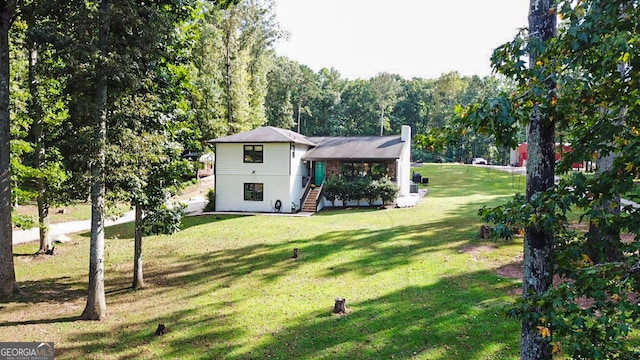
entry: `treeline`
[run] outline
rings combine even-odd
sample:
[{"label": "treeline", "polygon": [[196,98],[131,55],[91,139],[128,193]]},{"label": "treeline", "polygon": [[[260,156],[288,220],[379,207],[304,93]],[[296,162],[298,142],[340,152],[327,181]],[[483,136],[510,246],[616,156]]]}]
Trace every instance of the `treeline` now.
[{"label": "treeline", "polygon": [[[283,57],[277,57],[268,75],[268,90],[266,100],[267,124],[296,131],[308,136],[350,136],[399,134],[403,125],[411,125],[413,134],[426,134],[433,130],[448,126],[453,116],[456,105],[467,106],[482,98],[493,96],[508,88],[510,84],[495,77],[461,76],[456,72],[444,74],[436,79],[413,78],[408,80],[393,74],[381,73],[369,79],[350,80],[341,78],[337,70],[325,68],[316,73],[304,65]],[[469,132],[462,139],[453,139],[444,151],[436,152],[414,145],[412,157],[416,160],[446,162],[454,161],[469,162],[474,156],[483,156],[495,162],[507,162],[508,150],[496,148],[492,137]]]}]

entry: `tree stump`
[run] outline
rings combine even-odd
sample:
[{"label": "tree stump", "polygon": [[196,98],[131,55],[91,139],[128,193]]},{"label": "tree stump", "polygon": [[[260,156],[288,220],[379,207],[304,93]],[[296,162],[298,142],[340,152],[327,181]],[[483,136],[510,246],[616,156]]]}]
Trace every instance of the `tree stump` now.
[{"label": "tree stump", "polygon": [[484,240],[492,238],[491,237],[491,227],[487,225],[482,225],[480,228],[479,237],[480,239],[484,239]]},{"label": "tree stump", "polygon": [[298,248],[294,248],[293,250],[293,254],[292,258],[296,259],[297,257],[298,259],[298,253],[299,249]]},{"label": "tree stump", "polygon": [[54,255],[55,253],[55,246],[54,246],[49,249],[48,249],[43,253],[46,255]]},{"label": "tree stump", "polygon": [[336,298],[335,300],[335,304],[333,309],[333,313],[336,314],[346,314],[346,299],[342,298]]},{"label": "tree stump", "polygon": [[164,324],[158,324],[157,330],[155,331],[154,335],[159,336],[163,335],[169,332],[168,331],[168,330]]}]

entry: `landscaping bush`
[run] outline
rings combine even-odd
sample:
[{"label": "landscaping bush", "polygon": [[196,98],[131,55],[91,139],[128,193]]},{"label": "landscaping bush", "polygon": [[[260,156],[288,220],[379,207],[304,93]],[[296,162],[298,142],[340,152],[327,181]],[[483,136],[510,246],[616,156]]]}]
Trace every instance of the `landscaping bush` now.
[{"label": "landscaping bush", "polygon": [[182,204],[178,204],[171,206],[163,206],[159,209],[155,211],[151,211],[146,214],[143,221],[143,231],[145,235],[172,234],[180,230],[182,217],[186,206]]},{"label": "landscaping bush", "polygon": [[360,201],[368,198],[369,189],[372,187],[372,179],[368,177],[361,177],[354,180],[356,181],[350,182],[350,194],[351,200],[355,200],[357,202],[357,206],[360,206]]},{"label": "landscaping bush", "polygon": [[216,194],[215,189],[210,189],[206,194],[206,203],[203,209],[204,212],[211,212],[215,211],[215,202]]},{"label": "landscaping bush", "polygon": [[382,200],[383,205],[387,204],[393,201],[396,197],[399,191],[399,189],[388,177],[384,177],[378,180],[376,185],[376,189],[378,193],[378,197]]},{"label": "landscaping bush", "polygon": [[324,185],[323,190],[323,194],[326,199],[330,201],[333,207],[335,207],[335,201],[340,197],[341,189],[344,185],[341,177],[333,176],[326,179]]},{"label": "landscaping bush", "polygon": [[345,207],[348,201],[356,201],[358,206],[360,206],[360,200],[367,200],[369,206],[373,206],[374,202],[378,199],[382,200],[383,205],[393,201],[398,193],[399,189],[388,177],[384,177],[379,180],[373,180],[369,177],[352,178],[348,179],[340,176],[334,176],[326,179],[323,192],[325,198],[331,202],[334,208],[336,199],[340,199]]}]

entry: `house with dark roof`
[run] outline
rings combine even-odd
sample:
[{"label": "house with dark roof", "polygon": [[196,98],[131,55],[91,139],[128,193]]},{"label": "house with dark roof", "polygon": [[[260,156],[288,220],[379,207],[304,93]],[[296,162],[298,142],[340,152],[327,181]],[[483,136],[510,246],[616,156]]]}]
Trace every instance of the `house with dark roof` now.
[{"label": "house with dark roof", "polygon": [[321,197],[322,186],[326,177],[348,173],[355,175],[369,175],[382,173],[394,180],[400,189],[399,196],[408,195],[410,182],[410,160],[411,130],[409,126],[403,126],[401,135],[390,136],[342,137],[308,137],[292,131],[268,126],[241,133],[212,140],[216,150],[215,175],[216,211],[271,212],[293,212],[301,210],[314,212],[330,204]]}]

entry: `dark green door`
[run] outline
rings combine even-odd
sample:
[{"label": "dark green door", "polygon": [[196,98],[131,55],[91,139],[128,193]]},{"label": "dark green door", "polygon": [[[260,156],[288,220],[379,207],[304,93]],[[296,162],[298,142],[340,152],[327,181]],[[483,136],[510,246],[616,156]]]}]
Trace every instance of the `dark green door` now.
[{"label": "dark green door", "polygon": [[316,186],[320,186],[323,182],[325,178],[326,172],[326,163],[324,162],[316,162],[315,165],[315,184]]}]

